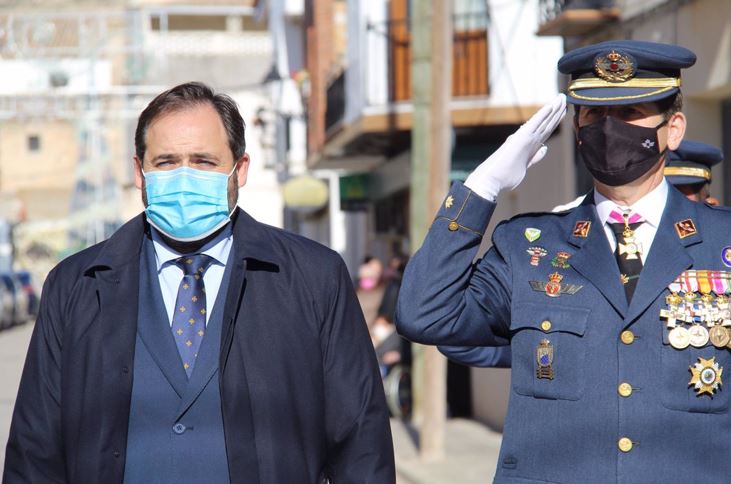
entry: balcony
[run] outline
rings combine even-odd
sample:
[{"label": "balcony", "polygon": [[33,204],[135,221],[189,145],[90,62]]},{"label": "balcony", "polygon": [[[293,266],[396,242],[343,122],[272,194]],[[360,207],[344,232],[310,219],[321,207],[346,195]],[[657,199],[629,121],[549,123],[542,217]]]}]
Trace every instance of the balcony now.
[{"label": "balcony", "polygon": [[540,16],[540,23],[537,35],[544,36],[559,36],[568,37],[584,35],[604,24],[615,22],[620,18],[621,12],[615,5],[615,0],[539,0]]}]

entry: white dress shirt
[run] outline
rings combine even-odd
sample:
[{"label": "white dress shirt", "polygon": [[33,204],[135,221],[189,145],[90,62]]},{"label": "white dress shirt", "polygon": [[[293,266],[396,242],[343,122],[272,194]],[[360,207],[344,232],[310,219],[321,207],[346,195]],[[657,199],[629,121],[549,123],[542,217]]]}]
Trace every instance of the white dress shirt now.
[{"label": "white dress shirt", "polygon": [[608,217],[613,210],[617,210],[621,213],[628,209],[633,213],[637,213],[642,216],[644,223],[635,230],[635,240],[641,244],[642,250],[640,257],[644,265],[655,236],[667,201],[669,187],[667,182],[665,178],[658,186],[631,206],[627,207],[618,205],[594,189],[594,199],[598,216],[610,245],[612,252],[616,251],[616,238],[609,224],[615,222]]},{"label": "white dress shirt", "polygon": [[[183,271],[174,261],[184,255],[174,250],[165,244],[157,229],[151,228],[152,237],[155,253],[159,282],[170,325],[172,326],[173,315],[179,287],[184,275]],[[198,252],[212,257],[213,261],[204,274],[203,279],[206,290],[206,325],[214,306],[222,281],[223,276],[230,252],[232,241],[232,233],[229,225],[221,234],[207,244]]]}]

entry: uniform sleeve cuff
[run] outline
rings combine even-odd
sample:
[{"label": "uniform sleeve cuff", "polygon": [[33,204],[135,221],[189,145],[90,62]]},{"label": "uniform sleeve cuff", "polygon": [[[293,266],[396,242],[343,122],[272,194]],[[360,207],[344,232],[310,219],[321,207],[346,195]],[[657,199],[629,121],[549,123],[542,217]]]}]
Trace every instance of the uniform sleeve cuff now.
[{"label": "uniform sleeve cuff", "polygon": [[460,182],[454,182],[447,196],[441,206],[437,214],[435,221],[446,222],[446,227],[450,231],[466,230],[482,237],[496,206],[495,202],[484,199],[466,187]]}]

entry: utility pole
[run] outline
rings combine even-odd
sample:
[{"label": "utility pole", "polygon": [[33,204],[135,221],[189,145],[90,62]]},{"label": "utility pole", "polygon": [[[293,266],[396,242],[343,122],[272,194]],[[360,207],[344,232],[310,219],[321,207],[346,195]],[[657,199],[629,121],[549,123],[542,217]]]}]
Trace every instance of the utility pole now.
[{"label": "utility pole", "polygon": [[[449,107],[452,81],[452,15],[451,0],[413,0],[412,21],[412,99],[413,103],[410,212],[410,237],[413,252],[421,244],[448,188],[451,151],[451,120]],[[422,460],[438,460],[444,456],[444,433],[446,418],[446,360],[434,346],[422,347],[414,345],[414,400],[415,420],[420,426],[420,452]]]}]

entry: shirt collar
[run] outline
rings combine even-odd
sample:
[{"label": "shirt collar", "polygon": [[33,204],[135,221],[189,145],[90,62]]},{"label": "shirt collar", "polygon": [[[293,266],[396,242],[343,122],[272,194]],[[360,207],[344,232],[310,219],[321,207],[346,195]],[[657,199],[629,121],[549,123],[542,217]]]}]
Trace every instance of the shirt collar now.
[{"label": "shirt collar", "polygon": [[[208,255],[214,259],[214,263],[225,266],[231,249],[232,235],[231,224],[229,223],[220,234],[203,246],[201,250],[197,253]],[[164,241],[160,233],[154,227],[150,227],[156,259],[158,273],[164,265],[176,262],[174,261],[184,255],[168,246]]]},{"label": "shirt collar", "polygon": [[616,208],[625,209],[629,208],[633,212],[639,213],[647,223],[656,228],[658,227],[666,204],[669,189],[667,180],[663,177],[663,181],[655,188],[630,207],[623,207],[608,199],[596,190],[594,190],[594,198],[598,217],[602,224],[607,223],[610,213]]}]

